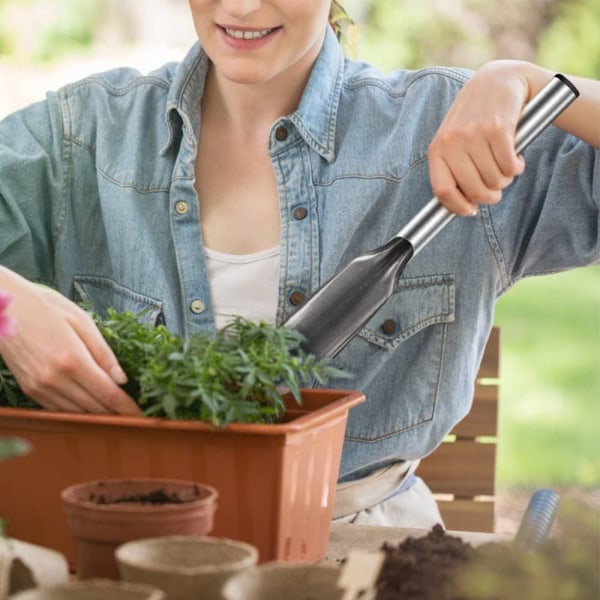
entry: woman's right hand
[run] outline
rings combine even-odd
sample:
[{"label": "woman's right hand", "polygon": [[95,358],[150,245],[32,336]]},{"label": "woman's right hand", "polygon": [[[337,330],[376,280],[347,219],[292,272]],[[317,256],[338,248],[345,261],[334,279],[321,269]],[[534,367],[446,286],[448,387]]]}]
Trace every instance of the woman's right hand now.
[{"label": "woman's right hand", "polygon": [[17,335],[0,340],[0,354],[25,394],[47,409],[68,412],[113,413],[125,415],[141,415],[140,407],[118,385],[126,383],[126,376],[113,353],[90,316],[75,304],[54,290],[36,285],[4,267],[0,267],[0,287],[13,297],[8,312],[17,319]]}]

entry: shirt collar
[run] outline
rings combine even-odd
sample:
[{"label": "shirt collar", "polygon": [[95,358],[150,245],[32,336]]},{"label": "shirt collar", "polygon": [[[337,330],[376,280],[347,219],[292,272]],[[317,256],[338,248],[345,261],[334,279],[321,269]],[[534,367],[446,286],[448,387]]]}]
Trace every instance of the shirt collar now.
[{"label": "shirt collar", "polygon": [[344,65],[344,58],[342,49],[331,28],[327,26],[324,44],[311,73],[298,108],[290,117],[300,134],[309,145],[326,160],[335,161],[335,138],[336,120],[343,81]]},{"label": "shirt collar", "polygon": [[[344,65],[343,52],[331,28],[327,26],[324,44],[312,70],[297,110],[288,117],[305,141],[309,145],[326,160],[331,161],[335,160],[335,135],[336,119],[342,86]],[[199,123],[198,112],[209,64],[208,58],[197,41],[177,69],[168,95],[165,116],[169,137],[160,154],[166,153],[177,136],[177,128],[182,128],[192,147],[196,147]]]},{"label": "shirt collar", "polygon": [[200,108],[200,99],[202,95],[209,66],[209,59],[197,41],[177,68],[168,94],[165,112],[165,120],[168,131],[168,139],[160,154],[165,154],[177,138],[181,130],[187,136],[189,144],[195,148],[197,144],[199,121],[198,115]]}]

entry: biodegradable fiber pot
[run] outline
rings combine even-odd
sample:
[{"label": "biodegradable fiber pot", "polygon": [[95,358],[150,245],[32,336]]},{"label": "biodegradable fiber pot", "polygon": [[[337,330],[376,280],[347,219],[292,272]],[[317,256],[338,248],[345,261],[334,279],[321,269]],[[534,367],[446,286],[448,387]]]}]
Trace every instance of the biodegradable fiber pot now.
[{"label": "biodegradable fiber pot", "polygon": [[165,600],[165,596],[162,590],[145,585],[132,584],[108,580],[92,579],[85,581],[73,581],[53,587],[43,588],[36,588],[22,592],[10,597],[10,600]]},{"label": "biodegradable fiber pot", "polygon": [[250,544],[228,539],[199,536],[164,536],[166,537],[145,539],[129,542],[120,546],[115,553],[122,580],[131,582],[149,584],[159,588],[165,592],[167,600],[221,600],[220,590],[227,579],[236,573],[256,565],[258,560],[258,550]]},{"label": "biodegradable fiber pot", "polygon": [[303,563],[290,563],[273,562],[262,564],[256,568],[247,570],[233,576],[224,585],[221,594],[224,600],[342,600],[344,591],[336,585],[342,570],[338,567],[322,565],[310,565]]},{"label": "biodegradable fiber pot", "polygon": [[90,481],[70,486],[62,491],[61,497],[69,528],[75,540],[75,571],[81,579],[96,577],[119,579],[119,574],[114,552],[120,544],[142,538],[172,535],[206,535],[212,530],[218,492],[212,487],[192,481],[168,479],[133,479],[112,479],[101,481]]},{"label": "biodegradable fiber pot", "polygon": [[[13,552],[0,550],[0,600],[7,600],[12,593],[35,587],[36,583],[33,574],[30,569],[21,558],[15,556]],[[2,549],[6,546],[6,543],[1,543]]]},{"label": "biodegradable fiber pot", "polygon": [[47,587],[57,585],[67,581],[69,577],[69,573],[67,561],[63,555],[53,550],[18,540],[0,537],[0,600],[5,600],[18,592],[37,587]]}]

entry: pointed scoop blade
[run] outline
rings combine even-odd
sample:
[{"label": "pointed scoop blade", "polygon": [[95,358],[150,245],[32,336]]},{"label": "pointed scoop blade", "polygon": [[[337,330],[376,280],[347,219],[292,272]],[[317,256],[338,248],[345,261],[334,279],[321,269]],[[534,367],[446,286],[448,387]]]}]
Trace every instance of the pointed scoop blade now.
[{"label": "pointed scoop blade", "polygon": [[399,276],[413,254],[412,244],[404,239],[397,236],[383,246],[353,260],[308,299],[304,305],[286,321],[285,326],[296,329],[306,337],[304,349],[320,358],[335,356],[358,332],[392,294]]}]

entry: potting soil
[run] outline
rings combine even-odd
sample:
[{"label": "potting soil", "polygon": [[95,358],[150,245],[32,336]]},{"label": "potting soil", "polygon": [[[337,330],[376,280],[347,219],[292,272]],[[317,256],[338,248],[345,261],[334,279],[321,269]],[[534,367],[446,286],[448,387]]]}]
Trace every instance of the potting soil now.
[{"label": "potting soil", "polygon": [[417,538],[409,537],[397,546],[384,544],[382,549],[386,556],[376,585],[377,589],[376,600],[597,600],[600,596],[600,578],[598,572],[600,545],[596,516],[591,527],[568,530],[568,534],[545,542],[531,552],[507,542],[491,542],[474,547],[460,538],[449,534],[438,524],[426,536]]}]

